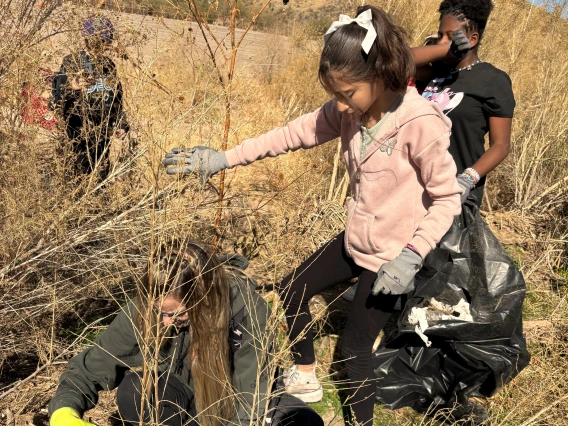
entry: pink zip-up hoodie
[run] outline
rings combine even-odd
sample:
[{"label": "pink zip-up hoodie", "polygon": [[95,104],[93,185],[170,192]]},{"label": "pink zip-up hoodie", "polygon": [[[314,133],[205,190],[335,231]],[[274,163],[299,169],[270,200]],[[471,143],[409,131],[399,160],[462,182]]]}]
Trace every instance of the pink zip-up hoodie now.
[{"label": "pink zip-up hoodie", "polygon": [[423,258],[431,251],[450,227],[454,217],[461,212],[460,195],[462,191],[456,179],[456,165],[448,151],[451,122],[440,110],[436,104],[421,97],[413,87],[409,87],[398,108],[389,115],[361,161],[361,138],[359,117],[339,112],[333,99],[314,112],[306,114],[257,138],[247,140],[225,153],[230,167],[249,164],[266,157],[274,157],[300,148],[309,149],[340,137],[345,161],[349,172],[352,198],[348,202],[348,216],[345,234],[345,246],[348,254],[360,267],[377,272],[381,265],[397,257],[407,243],[413,245]]}]

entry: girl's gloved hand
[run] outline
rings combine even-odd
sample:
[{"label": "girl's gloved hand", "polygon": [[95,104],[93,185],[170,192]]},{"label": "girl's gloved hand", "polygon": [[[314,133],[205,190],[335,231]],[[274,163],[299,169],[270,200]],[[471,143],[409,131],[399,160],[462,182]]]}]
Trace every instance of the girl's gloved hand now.
[{"label": "girl's gloved hand", "polygon": [[93,424],[82,420],[78,413],[74,409],[67,407],[63,407],[58,409],[51,415],[50,422],[50,426],[96,426]]},{"label": "girl's gloved hand", "polygon": [[201,146],[186,149],[178,148],[173,148],[171,152],[166,154],[163,164],[166,166],[176,166],[167,168],[166,172],[169,174],[176,174],[181,173],[185,174],[196,173],[200,175],[202,184],[206,182],[210,177],[224,169],[229,168],[225,153]]},{"label": "girl's gloved hand", "polygon": [[458,30],[453,33],[452,40],[449,48],[449,52],[452,57],[459,59],[463,59],[468,53],[472,48],[471,44],[469,40],[462,30]]},{"label": "girl's gloved hand", "polygon": [[463,174],[461,174],[457,176],[457,180],[459,185],[462,189],[463,191],[461,195],[461,203],[463,204],[467,199],[471,191],[471,190],[475,188],[475,186],[470,176]]},{"label": "girl's gloved hand", "polygon": [[372,294],[376,296],[380,293],[385,294],[394,294],[398,295],[410,292],[414,287],[414,277],[423,265],[423,261],[422,257],[410,249],[405,247],[397,257],[391,261],[382,265],[378,272],[377,277],[373,285]]}]

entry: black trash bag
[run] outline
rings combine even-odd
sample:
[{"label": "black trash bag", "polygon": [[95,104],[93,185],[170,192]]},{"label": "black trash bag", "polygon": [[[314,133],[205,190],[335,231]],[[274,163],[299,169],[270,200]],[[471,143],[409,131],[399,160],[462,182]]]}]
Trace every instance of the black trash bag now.
[{"label": "black trash bag", "polygon": [[[398,330],[390,334],[373,355],[374,366],[377,378],[377,401],[391,409],[407,406],[422,412],[437,408],[453,408],[457,403],[467,407],[469,397],[489,397],[515,377],[529,362],[530,358],[522,332],[522,306],[526,290],[522,275],[480,216],[476,204],[469,201],[463,206],[462,216],[456,217],[450,230],[443,238],[438,247],[427,256],[424,268],[417,274],[415,291],[408,300],[398,322]],[[423,333],[432,344],[428,348],[415,331],[417,326],[408,322],[414,308],[425,308],[429,315],[428,326]],[[455,306],[463,299],[469,306],[472,321],[453,319],[457,312],[441,312],[433,307],[432,298],[446,305]]]}]

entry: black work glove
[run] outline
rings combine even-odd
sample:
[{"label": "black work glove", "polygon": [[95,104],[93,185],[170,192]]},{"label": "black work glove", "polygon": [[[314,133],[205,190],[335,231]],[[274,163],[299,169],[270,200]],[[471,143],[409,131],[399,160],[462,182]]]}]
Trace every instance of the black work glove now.
[{"label": "black work glove", "polygon": [[458,30],[453,33],[452,40],[450,45],[449,50],[450,55],[457,59],[463,59],[468,53],[472,47],[470,42],[462,30]]}]

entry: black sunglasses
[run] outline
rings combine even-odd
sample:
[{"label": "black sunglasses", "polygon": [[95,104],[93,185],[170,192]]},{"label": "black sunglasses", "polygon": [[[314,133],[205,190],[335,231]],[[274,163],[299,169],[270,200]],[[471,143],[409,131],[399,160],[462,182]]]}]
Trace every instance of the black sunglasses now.
[{"label": "black sunglasses", "polygon": [[180,320],[178,317],[183,315],[188,312],[188,309],[178,313],[168,313],[160,311],[156,306],[153,306],[153,311],[164,318],[168,318],[171,319],[174,325],[179,328],[186,327],[190,325],[190,323],[189,319],[187,320]]}]

